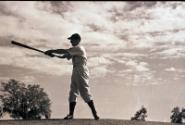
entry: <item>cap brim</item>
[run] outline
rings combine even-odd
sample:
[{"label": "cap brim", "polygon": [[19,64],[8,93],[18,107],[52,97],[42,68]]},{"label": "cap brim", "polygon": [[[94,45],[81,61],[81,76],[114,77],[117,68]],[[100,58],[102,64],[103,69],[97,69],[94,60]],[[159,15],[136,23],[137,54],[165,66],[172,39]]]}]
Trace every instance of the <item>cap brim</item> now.
[{"label": "cap brim", "polygon": [[70,40],[72,38],[70,37],[66,38]]}]

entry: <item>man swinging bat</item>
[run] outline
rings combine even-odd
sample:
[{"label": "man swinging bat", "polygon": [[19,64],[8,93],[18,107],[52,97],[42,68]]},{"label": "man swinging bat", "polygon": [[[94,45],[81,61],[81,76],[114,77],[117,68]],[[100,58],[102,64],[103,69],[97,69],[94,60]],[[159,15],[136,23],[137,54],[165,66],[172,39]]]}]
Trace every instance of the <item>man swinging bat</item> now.
[{"label": "man swinging bat", "polygon": [[63,57],[63,58],[67,58],[68,60],[72,58],[73,67],[73,71],[72,73],[70,90],[69,97],[69,113],[64,119],[68,120],[69,119],[73,119],[74,110],[76,105],[77,100],[77,96],[80,94],[83,99],[89,106],[90,107],[95,120],[99,120],[99,116],[97,114],[94,104],[92,96],[90,92],[89,83],[88,85],[89,79],[89,73],[87,65],[87,58],[85,49],[80,45],[81,38],[79,34],[75,33],[76,34],[73,34],[68,38],[70,41],[73,47],[72,47],[68,49],[63,49],[49,50],[44,53],[50,56],[53,56],[54,53],[59,54],[64,54]]}]

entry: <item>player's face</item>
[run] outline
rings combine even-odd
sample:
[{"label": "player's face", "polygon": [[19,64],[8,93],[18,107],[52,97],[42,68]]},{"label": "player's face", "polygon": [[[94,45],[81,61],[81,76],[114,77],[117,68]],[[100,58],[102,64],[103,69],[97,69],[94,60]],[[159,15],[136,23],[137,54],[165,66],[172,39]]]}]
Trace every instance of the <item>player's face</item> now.
[{"label": "player's face", "polygon": [[70,41],[73,47],[74,46],[75,46],[79,44],[79,40],[71,39],[71,41]]}]

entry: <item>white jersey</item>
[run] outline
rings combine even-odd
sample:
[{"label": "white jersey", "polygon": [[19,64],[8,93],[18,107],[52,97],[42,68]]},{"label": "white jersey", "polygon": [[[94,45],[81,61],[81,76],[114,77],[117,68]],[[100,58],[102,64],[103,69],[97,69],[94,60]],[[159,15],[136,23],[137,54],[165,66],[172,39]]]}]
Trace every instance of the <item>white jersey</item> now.
[{"label": "white jersey", "polygon": [[77,101],[77,94],[78,96],[80,92],[80,94],[85,101],[86,102],[90,102],[88,101],[92,100],[92,96],[90,92],[89,84],[89,71],[87,67],[87,59],[86,52],[84,48],[84,47],[78,45],[68,49],[66,50],[69,52],[72,57],[73,69],[73,71],[71,79],[71,88],[70,92],[69,101],[72,102]]},{"label": "white jersey", "polygon": [[67,49],[67,50],[70,54],[72,57],[73,68],[74,67],[82,67],[87,68],[87,59],[86,52],[83,46],[77,46],[79,45],[75,46],[71,48]]}]

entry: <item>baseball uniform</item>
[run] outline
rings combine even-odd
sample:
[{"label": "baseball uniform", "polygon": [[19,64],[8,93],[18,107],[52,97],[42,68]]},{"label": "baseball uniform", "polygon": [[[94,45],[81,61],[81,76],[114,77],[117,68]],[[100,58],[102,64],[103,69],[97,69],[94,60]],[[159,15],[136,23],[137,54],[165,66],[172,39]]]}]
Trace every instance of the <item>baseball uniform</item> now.
[{"label": "baseball uniform", "polygon": [[89,71],[87,65],[87,59],[86,52],[83,46],[78,45],[76,46],[71,47],[73,48],[67,49],[67,50],[72,57],[73,69],[71,80],[71,83],[69,97],[69,102],[76,102],[77,100],[77,96],[80,94],[84,101],[87,102],[91,101],[92,100],[92,96],[90,92],[89,84]]}]

